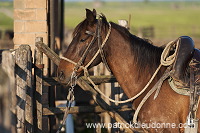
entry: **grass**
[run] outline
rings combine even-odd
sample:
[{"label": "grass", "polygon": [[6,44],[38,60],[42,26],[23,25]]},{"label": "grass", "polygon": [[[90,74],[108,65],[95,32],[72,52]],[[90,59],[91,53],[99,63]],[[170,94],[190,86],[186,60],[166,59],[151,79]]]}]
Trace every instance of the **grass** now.
[{"label": "grass", "polygon": [[3,7],[12,9],[13,7],[13,2],[3,1],[0,2],[0,7]]},{"label": "grass", "polygon": [[4,29],[3,30],[8,29],[11,30],[9,29],[13,29],[13,19],[9,17],[8,17],[3,13],[0,12],[0,29]]},{"label": "grass", "polygon": [[[194,38],[200,38],[200,19],[199,15],[200,9],[200,2],[150,2],[146,3],[142,2],[122,2],[124,3],[116,2],[110,2],[106,3],[102,3],[102,7],[96,8],[98,13],[103,12],[109,21],[117,22],[120,19],[124,19],[129,20],[129,13],[131,16],[131,32],[137,35],[139,28],[144,27],[153,26],[155,30],[155,35],[157,39],[165,39],[172,38],[184,35],[190,36]],[[85,15],[85,8],[93,9],[93,3],[89,2],[83,2],[73,3],[67,2],[65,6],[65,23],[68,28],[74,28],[78,23],[84,19]]]},{"label": "grass", "polygon": [[13,18],[8,17],[4,11],[6,10],[1,10],[1,9],[5,9],[10,12],[14,11],[13,10],[13,2],[0,2],[0,26],[0,30],[8,30],[6,29],[12,30],[13,28]]}]

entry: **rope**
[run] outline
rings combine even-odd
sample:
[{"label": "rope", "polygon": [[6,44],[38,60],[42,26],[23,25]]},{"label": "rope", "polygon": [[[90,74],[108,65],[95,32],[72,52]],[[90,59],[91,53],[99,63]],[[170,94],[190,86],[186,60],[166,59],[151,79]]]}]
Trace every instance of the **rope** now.
[{"label": "rope", "polygon": [[[140,110],[148,98],[156,91],[155,95],[154,96],[154,100],[156,99],[159,93],[161,87],[164,81],[167,77],[169,77],[172,72],[171,70],[170,72],[171,66],[175,61],[178,50],[179,39],[176,44],[175,42],[174,44],[174,41],[169,42],[166,46],[161,55],[161,57],[160,62],[161,62],[160,66],[169,66],[166,70],[162,76],[159,80],[154,86],[145,96],[140,103],[135,112],[133,118],[133,123],[136,123],[137,122],[137,118]],[[172,47],[175,47],[175,52],[171,55],[169,56]]]},{"label": "rope", "polygon": [[77,63],[73,61],[72,60],[65,57],[59,57],[62,59],[71,63],[75,65],[77,65]]},{"label": "rope", "polygon": [[[175,62],[176,57],[178,50],[179,46],[177,46],[179,43],[179,39],[177,43],[174,43],[174,41],[169,42],[166,46],[161,55],[160,63],[164,66],[169,66]],[[171,55],[169,56],[171,49],[171,48],[175,47],[173,46],[176,46],[175,52]]]},{"label": "rope", "polygon": [[[111,31],[111,24],[109,23],[108,22],[109,28],[108,32],[103,42],[102,43],[101,47],[103,48],[103,47],[107,41],[110,35]],[[98,50],[91,60],[90,61],[85,67],[87,69],[92,63],[96,58],[98,55],[100,51],[99,48]]]},{"label": "rope", "polygon": [[146,101],[154,92],[155,91],[159,88],[161,88],[162,85],[165,79],[170,75],[171,71],[170,72],[171,67],[168,67],[164,74],[163,75],[159,80],[154,86],[145,96],[140,103],[135,112],[133,118],[133,123],[136,123],[137,122],[137,118],[140,110]]},{"label": "rope", "polygon": [[[173,47],[174,43],[173,41],[172,41],[168,43],[163,51],[161,55],[161,59],[160,61],[161,63],[156,70],[148,82],[142,90],[137,94],[131,98],[127,99],[128,100],[118,101],[114,100],[110,98],[100,91],[100,90],[94,83],[91,79],[91,78],[87,76],[88,81],[94,86],[94,89],[104,97],[110,101],[110,102],[117,103],[125,103],[133,101],[135,99],[141,95],[149,86],[152,82],[155,77],[163,64],[163,66],[168,66],[174,63],[175,59],[178,49],[177,45],[175,51],[172,55],[168,56],[172,47]],[[159,91],[158,91],[156,96],[155,94],[154,100],[157,96]],[[94,59],[97,57],[95,56],[94,56],[95,58]],[[83,69],[86,70],[88,69]],[[88,73],[87,71],[86,73]]]},{"label": "rope", "polygon": [[[111,31],[111,25],[109,22],[109,29],[107,34],[104,40],[96,53],[86,66],[79,66],[84,69],[84,74],[87,78],[89,82],[93,85],[94,89],[102,96],[109,100],[110,102],[117,103],[125,103],[133,101],[135,99],[141,95],[147,89],[154,79],[162,66],[169,66],[166,70],[162,76],[154,86],[145,96],[140,103],[135,112],[133,118],[133,123],[135,123],[137,122],[137,118],[140,110],[149,97],[156,91],[154,98],[155,99],[156,99],[160,91],[162,85],[166,78],[172,73],[171,69],[171,65],[175,62],[179,46],[178,47],[179,41],[179,39],[176,44],[174,41],[169,42],[166,46],[161,55],[160,62],[160,64],[148,82],[142,90],[137,94],[131,98],[121,101],[117,101],[110,98],[103,93],[102,93],[98,87],[92,80],[89,76],[88,69],[88,68],[96,58],[101,51],[100,51],[103,47],[107,41],[110,35]],[[73,61],[65,57],[61,57],[61,59],[63,59],[75,65],[75,68],[78,63],[76,63]],[[173,51],[175,47],[175,50],[173,54],[171,56],[170,53],[173,48]],[[199,101],[198,102],[199,104]]]},{"label": "rope", "polygon": [[125,103],[130,102],[137,98],[138,97],[146,90],[153,80],[157,74],[161,67],[161,65],[159,65],[159,66],[156,70],[151,78],[144,88],[136,95],[131,98],[127,99],[128,100],[118,101],[114,100],[110,98],[100,91],[100,90],[91,79],[91,78],[87,76],[88,81],[94,86],[94,89],[104,97],[110,101],[114,103]]},{"label": "rope", "polygon": [[[156,70],[144,88],[137,94],[131,98],[128,99],[123,101],[117,101],[112,99],[107,96],[102,92],[100,90],[91,79],[89,76],[88,71],[87,69],[96,58],[98,55],[100,51],[99,49],[90,61],[85,67],[83,66],[79,66],[84,69],[84,74],[87,78],[89,82],[93,85],[94,89],[104,97],[110,101],[110,102],[117,103],[126,103],[132,101],[141,95],[149,86],[152,82],[155,77],[163,64],[163,66],[168,66],[172,64],[175,60],[176,55],[178,51],[178,46],[176,46],[176,48],[175,52],[171,55],[169,56],[170,51],[172,47],[173,47],[175,43],[172,41],[166,45],[166,46],[161,55],[160,63],[161,61],[161,63]],[[111,26],[109,22],[109,29],[105,39],[104,40],[101,47],[103,47],[108,39],[111,32]],[[61,59],[63,59],[75,65],[78,64],[73,61],[65,57],[61,57]],[[153,97],[156,98],[156,97],[157,96]],[[158,94],[159,90],[157,93]]]}]

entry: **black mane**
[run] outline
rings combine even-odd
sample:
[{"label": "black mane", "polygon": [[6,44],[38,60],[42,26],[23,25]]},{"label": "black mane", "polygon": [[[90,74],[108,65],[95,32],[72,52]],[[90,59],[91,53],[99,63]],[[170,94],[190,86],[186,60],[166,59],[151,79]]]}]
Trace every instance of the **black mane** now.
[{"label": "black mane", "polygon": [[112,27],[118,31],[124,38],[130,40],[132,47],[133,52],[138,68],[140,72],[144,72],[146,70],[147,66],[149,70],[153,70],[150,72],[154,72],[156,68],[157,68],[160,63],[160,57],[163,50],[163,48],[159,47],[156,46],[152,44],[149,40],[140,38],[130,33],[126,28],[112,22],[111,23]]},{"label": "black mane", "polygon": [[[126,40],[130,40],[129,41],[132,46],[132,48],[136,63],[140,72],[145,72],[147,67],[149,72],[150,69],[150,72],[154,72],[160,63],[160,57],[163,50],[163,48],[153,45],[149,40],[140,38],[130,33],[126,28],[119,25],[115,23],[111,22],[112,28],[116,29]],[[83,30],[88,24],[86,19],[84,20],[76,26],[75,30],[74,28],[73,36],[75,36],[77,32]],[[105,16],[102,14],[100,14],[99,17],[101,19],[104,26],[108,25],[108,23]]]}]

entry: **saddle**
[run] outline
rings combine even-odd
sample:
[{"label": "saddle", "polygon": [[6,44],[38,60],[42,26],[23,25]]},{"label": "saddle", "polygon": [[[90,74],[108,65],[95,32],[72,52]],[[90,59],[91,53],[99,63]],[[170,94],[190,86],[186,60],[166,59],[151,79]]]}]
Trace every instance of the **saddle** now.
[{"label": "saddle", "polygon": [[171,87],[174,91],[180,94],[189,96],[190,98],[189,113],[187,119],[187,128],[185,129],[185,133],[191,132],[193,133],[197,133],[198,125],[198,119],[196,118],[196,114],[198,107],[199,103],[200,89],[200,50],[194,48],[194,43],[192,39],[190,37],[186,36],[180,36],[176,41],[178,49],[175,61],[172,65],[172,69],[173,73],[170,75],[170,79],[168,80]]},{"label": "saddle", "polygon": [[191,78],[190,77],[191,73],[191,69],[193,70],[195,75],[195,79],[194,80],[196,81],[195,84],[198,85],[197,81],[200,82],[198,79],[200,78],[200,50],[194,48],[194,43],[192,39],[190,37],[186,36],[182,36],[175,40],[175,43],[179,43],[177,44],[178,50],[177,55],[174,63],[173,64],[172,69],[173,73],[169,76],[171,76],[170,80],[170,84],[173,90],[174,86],[175,87],[178,89],[187,90],[189,94],[190,88],[190,82]]},{"label": "saddle", "polygon": [[186,87],[189,86],[189,64],[192,58],[193,58],[194,48],[194,43],[192,39],[190,37],[186,36],[182,36],[175,40],[175,43],[179,43],[177,44],[178,50],[177,55],[174,63],[172,69],[174,72],[171,76],[173,79],[181,84]]}]

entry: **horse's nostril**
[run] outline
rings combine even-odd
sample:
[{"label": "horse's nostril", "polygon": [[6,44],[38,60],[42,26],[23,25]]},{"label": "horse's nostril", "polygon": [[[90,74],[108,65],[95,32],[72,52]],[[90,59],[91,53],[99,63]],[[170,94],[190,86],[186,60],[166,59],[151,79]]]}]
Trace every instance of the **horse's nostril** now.
[{"label": "horse's nostril", "polygon": [[59,75],[59,79],[62,80],[66,79],[65,78],[64,72],[62,70]]}]

